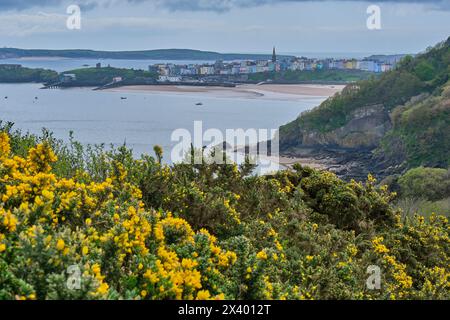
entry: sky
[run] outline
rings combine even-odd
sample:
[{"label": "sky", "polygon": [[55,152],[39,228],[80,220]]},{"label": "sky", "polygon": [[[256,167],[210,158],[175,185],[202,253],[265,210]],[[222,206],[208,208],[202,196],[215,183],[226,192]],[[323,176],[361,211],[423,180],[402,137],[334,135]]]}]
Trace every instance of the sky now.
[{"label": "sky", "polygon": [[[278,53],[418,53],[450,36],[450,0],[400,0],[368,1],[346,0],[335,1],[277,0],[77,0],[0,0],[0,46],[5,47],[56,49],[139,50],[169,48],[186,48],[221,52],[258,53],[271,53],[272,47],[276,46]],[[81,7],[81,29],[70,30],[66,27],[67,7],[74,4]],[[369,16],[366,9],[371,5],[378,5],[381,10],[381,30],[368,30],[366,23]]]}]

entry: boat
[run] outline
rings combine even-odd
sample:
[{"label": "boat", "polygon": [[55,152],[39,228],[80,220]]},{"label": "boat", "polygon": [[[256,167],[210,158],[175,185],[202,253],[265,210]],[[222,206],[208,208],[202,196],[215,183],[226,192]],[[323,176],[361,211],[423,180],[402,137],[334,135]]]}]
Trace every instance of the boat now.
[{"label": "boat", "polygon": [[126,100],[128,98],[126,97],[121,97],[122,100]]},{"label": "boat", "polygon": [[202,106],[204,104],[200,102],[199,102],[194,105],[198,106]]}]

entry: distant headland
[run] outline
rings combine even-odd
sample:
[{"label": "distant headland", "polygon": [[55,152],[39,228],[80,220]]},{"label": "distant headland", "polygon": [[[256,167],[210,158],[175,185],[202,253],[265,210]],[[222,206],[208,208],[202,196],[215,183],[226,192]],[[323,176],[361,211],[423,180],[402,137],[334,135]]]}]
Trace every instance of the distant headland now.
[{"label": "distant headland", "polygon": [[[220,53],[216,52],[187,49],[163,49],[135,51],[102,51],[79,49],[56,50],[42,49],[29,49],[7,48],[0,48],[0,59],[34,58],[47,57],[96,59],[117,59],[140,60],[207,60],[211,61],[222,60],[226,61],[239,60],[268,60],[272,58],[272,54],[252,54],[230,53]],[[280,58],[289,58],[294,57],[287,55],[279,55]]]}]

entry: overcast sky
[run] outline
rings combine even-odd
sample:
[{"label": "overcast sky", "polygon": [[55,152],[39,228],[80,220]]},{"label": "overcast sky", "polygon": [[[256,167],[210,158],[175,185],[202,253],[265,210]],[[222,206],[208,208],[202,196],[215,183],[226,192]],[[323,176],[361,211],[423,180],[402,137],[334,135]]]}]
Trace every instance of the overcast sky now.
[{"label": "overcast sky", "polygon": [[[249,0],[58,0],[0,0],[0,46],[30,48],[83,48],[103,50],[135,50],[165,48],[187,48],[225,52],[270,52],[273,45],[282,53],[340,53],[362,52],[367,53],[416,53],[450,36],[450,0],[358,1]],[[70,30],[66,29],[67,9],[69,4],[79,4],[82,9],[82,30]],[[366,26],[367,15],[366,10],[371,3],[381,6],[381,30],[368,30]]]}]

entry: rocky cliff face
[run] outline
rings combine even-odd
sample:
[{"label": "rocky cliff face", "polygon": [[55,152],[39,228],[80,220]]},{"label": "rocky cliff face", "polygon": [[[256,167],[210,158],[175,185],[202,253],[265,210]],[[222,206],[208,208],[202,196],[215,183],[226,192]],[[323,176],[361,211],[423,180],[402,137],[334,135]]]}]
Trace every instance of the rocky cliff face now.
[{"label": "rocky cliff face", "polygon": [[280,147],[281,151],[287,151],[293,147],[326,147],[352,149],[368,149],[376,147],[384,135],[392,127],[389,114],[381,103],[376,105],[367,106],[354,110],[349,117],[348,123],[343,126],[329,132],[309,131],[298,128],[298,130],[293,130],[288,134],[282,134],[280,140]]},{"label": "rocky cliff face", "polygon": [[279,131],[280,153],[287,156],[308,157],[326,161],[335,172],[344,170],[347,177],[364,175],[366,171],[383,176],[395,174],[414,167],[422,166],[448,168],[450,159],[450,38],[414,58],[410,56],[404,58],[395,70],[383,74],[378,78],[374,78],[349,85],[342,91],[312,110],[303,114],[295,120],[281,127]]},{"label": "rocky cliff face", "polygon": [[328,132],[321,132],[317,130],[307,130],[293,126],[281,131],[280,140],[280,149],[282,155],[298,157],[309,157],[320,162],[323,167],[338,174],[341,178],[348,179],[352,178],[364,179],[370,172],[381,178],[407,170],[411,161],[417,161],[416,166],[424,165],[441,167],[446,168],[450,163],[450,80],[440,94],[432,96],[426,93],[412,97],[408,102],[395,108],[390,112],[381,104],[366,106],[356,109],[348,116],[349,121],[345,125]]},{"label": "rocky cliff face", "polygon": [[382,104],[366,106],[356,110],[351,113],[349,122],[345,125],[332,131],[324,133],[316,132],[302,133],[302,144],[306,146],[315,146],[313,145],[330,146],[355,149],[366,148],[372,148],[378,145],[380,140],[391,127],[389,115],[385,110]]}]

